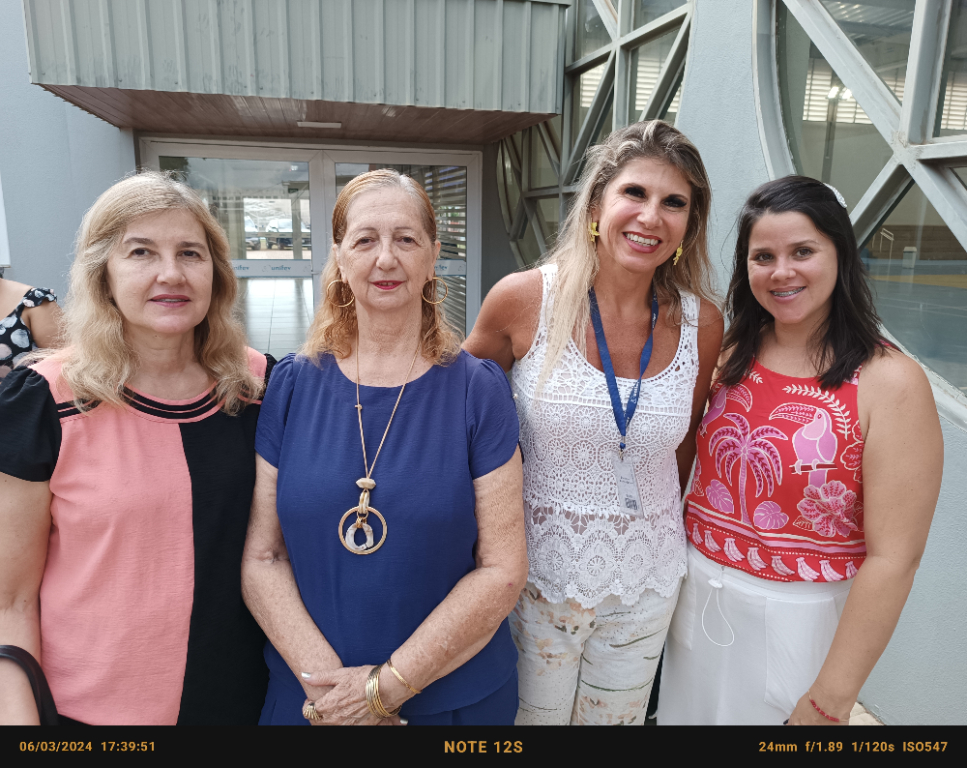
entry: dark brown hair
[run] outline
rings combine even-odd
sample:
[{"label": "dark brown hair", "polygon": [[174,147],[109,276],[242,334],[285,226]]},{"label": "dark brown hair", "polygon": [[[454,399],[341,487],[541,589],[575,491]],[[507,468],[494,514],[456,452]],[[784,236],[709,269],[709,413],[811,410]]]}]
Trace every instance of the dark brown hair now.
[{"label": "dark brown hair", "polygon": [[851,379],[856,369],[884,347],[884,342],[879,330],[880,323],[867,280],[867,272],[860,258],[852,224],[846,210],[831,187],[812,178],[792,175],[763,184],[753,192],[739,215],[734,267],[726,301],[726,318],[729,326],[722,345],[729,355],[718,380],[727,387],[738,384],[749,372],[760,348],[762,331],[773,323],[774,317],[759,304],[750,287],[748,269],[749,242],[753,227],[764,215],[796,212],[807,216],[818,230],[834,243],[837,254],[837,279],[833,290],[830,312],[817,334],[819,382],[826,389],[834,388]]}]

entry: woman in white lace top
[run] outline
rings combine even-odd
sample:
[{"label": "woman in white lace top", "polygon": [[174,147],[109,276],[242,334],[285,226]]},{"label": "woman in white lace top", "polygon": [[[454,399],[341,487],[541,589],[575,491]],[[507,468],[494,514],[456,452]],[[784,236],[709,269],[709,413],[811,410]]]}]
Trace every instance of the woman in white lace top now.
[{"label": "woman in white lace top", "polygon": [[524,495],[530,575],[510,622],[519,651],[520,724],[642,724],[664,639],[687,565],[680,497],[695,455],[695,432],[701,419],[723,332],[721,315],[710,298],[710,268],[706,245],[710,184],[697,149],[675,128],[659,120],[621,128],[589,151],[579,188],[554,248],[542,267],[504,277],[489,293],[465,349],[478,357],[491,358],[513,373],[524,461]]}]

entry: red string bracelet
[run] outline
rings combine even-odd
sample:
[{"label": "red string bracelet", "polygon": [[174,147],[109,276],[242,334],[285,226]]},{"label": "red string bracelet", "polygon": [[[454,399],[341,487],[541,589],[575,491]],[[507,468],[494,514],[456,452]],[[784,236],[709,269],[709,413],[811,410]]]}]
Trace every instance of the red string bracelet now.
[{"label": "red string bracelet", "polygon": [[828,714],[821,709],[811,697],[811,694],[808,694],[809,702],[818,713],[831,722],[838,723],[842,722],[840,718],[835,717]]}]

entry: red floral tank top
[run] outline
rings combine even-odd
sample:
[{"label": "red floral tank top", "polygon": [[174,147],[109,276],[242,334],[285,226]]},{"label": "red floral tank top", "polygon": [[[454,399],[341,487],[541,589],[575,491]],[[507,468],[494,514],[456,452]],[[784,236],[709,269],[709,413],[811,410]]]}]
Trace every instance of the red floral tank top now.
[{"label": "red floral tank top", "polygon": [[698,431],[696,471],[686,501],[686,529],[693,544],[709,559],[762,578],[780,581],[837,581],[854,577],[865,558],[861,467],[863,446],[857,408],[858,373],[836,390],[822,389],[817,379],[790,377],[765,369],[756,360],[751,371],[738,385],[714,387],[710,405]]}]

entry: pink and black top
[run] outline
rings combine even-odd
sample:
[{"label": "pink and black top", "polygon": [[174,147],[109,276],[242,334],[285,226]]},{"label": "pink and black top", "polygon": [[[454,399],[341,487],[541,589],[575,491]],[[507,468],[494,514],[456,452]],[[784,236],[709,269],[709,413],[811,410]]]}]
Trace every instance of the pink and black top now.
[{"label": "pink and black top", "polygon": [[[251,404],[235,417],[222,413],[211,389],[191,400],[170,402],[126,389],[126,406],[119,408],[100,405],[79,413],[53,359],[29,368],[15,368],[0,384],[0,472],[28,481],[50,483],[52,523],[40,596],[42,663],[60,715],[89,724],[256,724],[264,699],[268,675],[262,656],[264,636],[243,603],[241,592],[241,558],[255,479],[254,439],[260,403]],[[250,370],[266,378],[273,360],[249,349]]]},{"label": "pink and black top", "polygon": [[835,389],[823,389],[816,378],[796,378],[770,371],[755,361],[749,374],[735,387],[714,387],[710,405],[698,431],[696,471],[686,501],[686,530],[694,546],[709,559],[771,581],[838,581],[855,576],[866,555],[863,521],[862,462],[863,444],[857,408],[858,370],[850,381]]}]

